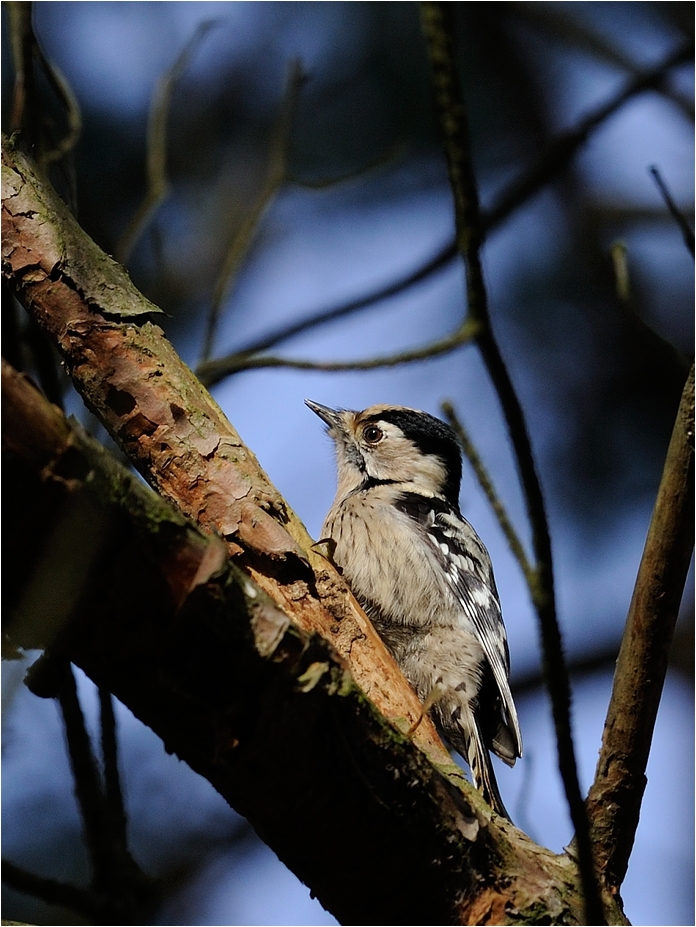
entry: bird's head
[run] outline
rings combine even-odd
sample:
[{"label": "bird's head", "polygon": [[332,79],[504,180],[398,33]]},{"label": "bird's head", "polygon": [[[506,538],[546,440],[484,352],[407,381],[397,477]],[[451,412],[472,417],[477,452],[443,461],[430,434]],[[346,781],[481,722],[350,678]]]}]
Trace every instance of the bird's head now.
[{"label": "bird's head", "polygon": [[442,496],[457,509],[462,467],[459,446],[453,430],[445,423],[425,412],[404,407],[385,405],[374,405],[362,411],[336,410],[306,399],[306,405],[325,422],[336,445],[338,477],[338,494],[343,496],[362,487],[382,483],[399,483],[405,490],[432,496]]}]

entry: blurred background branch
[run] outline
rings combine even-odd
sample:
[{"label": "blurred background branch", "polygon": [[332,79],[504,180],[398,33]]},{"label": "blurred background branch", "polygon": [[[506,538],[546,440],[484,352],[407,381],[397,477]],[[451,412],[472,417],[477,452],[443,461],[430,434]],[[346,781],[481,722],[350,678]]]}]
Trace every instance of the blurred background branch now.
[{"label": "blurred background branch", "polygon": [[167,176],[167,149],[168,143],[167,122],[170,117],[171,100],[176,83],[181,77],[206,34],[216,25],[214,20],[201,23],[167,71],[158,79],[149,111],[146,142],[147,150],[146,162],[147,192],[145,197],[126,228],[117,245],[115,256],[120,263],[126,263],[140,236],[169,192],[170,186]]},{"label": "blurred background branch", "polygon": [[[670,71],[693,58],[693,44],[686,44],[667,56],[660,65],[629,80],[624,88],[605,103],[581,119],[573,129],[561,133],[552,140],[536,162],[506,188],[491,208],[481,212],[481,225],[484,238],[524,204],[563,172],[594,131],[637,94],[661,87]],[[352,315],[391,298],[420,283],[451,264],[458,255],[456,242],[452,241],[438,251],[433,257],[406,276],[374,292],[355,300],[314,313],[299,321],[288,324],[259,338],[230,355],[200,363],[197,370],[204,382],[210,386],[224,377],[252,367],[285,366],[277,358],[253,356],[314,328]],[[358,366],[312,366],[309,360],[286,365],[306,369],[342,370],[362,368]]]},{"label": "blurred background branch", "polygon": [[[164,327],[189,365],[198,361],[218,283],[224,290],[210,354],[218,399],[289,501],[317,535],[333,491],[328,448],[303,410],[303,397],[360,409],[380,400],[437,411],[446,395],[461,418],[526,557],[533,544],[493,391],[477,352],[455,350],[475,339],[478,326],[464,316],[448,184],[433,124],[428,68],[414,4],[270,4],[218,4],[216,23],[171,86],[167,121],[160,122],[159,151],[169,192],[141,229],[128,268],[145,296],[168,311]],[[456,54],[471,124],[473,164],[480,192],[486,278],[496,337],[527,415],[553,538],[558,605],[574,692],[574,727],[581,785],[590,785],[627,608],[666,449],[693,350],[693,270],[682,240],[693,219],[693,16],[689,4],[459,4]],[[172,71],[172,49],[186,48],[211,12],[204,4],[35,4],[4,4],[4,129],[13,131],[12,111],[22,116],[25,145],[49,152],[49,172],[92,237],[111,254],[147,197],[154,85]],[[246,825],[117,703],[120,760],[129,787],[124,798],[133,853],[164,887],[158,918],[166,923],[333,922]],[[693,610],[689,591],[676,630],[633,853],[621,894],[635,923],[692,922]],[[33,698],[20,681],[34,654],[16,653],[4,673],[4,850],[20,868],[66,884],[89,884],[89,858],[81,848],[80,820],[53,703]],[[491,552],[510,640],[513,679],[526,752],[514,771],[500,770],[501,790],[518,823],[527,822],[533,837],[559,853],[573,835],[557,773],[550,713],[542,691],[538,634],[510,538],[472,479],[463,481],[462,507]],[[3,291],[3,350],[41,382],[48,395],[104,437],[70,387],[56,355]],[[266,208],[258,212],[289,67],[300,59],[308,76],[292,118],[292,165]],[[77,916],[6,889],[5,908],[30,923],[74,923]],[[256,209],[249,245],[225,285],[221,276],[230,248]],[[27,569],[35,551],[6,548],[6,569]],[[76,673],[88,723],[100,696]],[[50,60],[73,89],[74,107],[37,56]],[[36,504],[16,474],[5,498]],[[26,80],[45,122],[26,119]],[[79,143],[57,161],[50,157],[80,125]],[[670,198],[650,181],[649,165],[657,164]],[[105,703],[104,754],[112,737]],[[93,546],[88,525],[77,550]]]}]

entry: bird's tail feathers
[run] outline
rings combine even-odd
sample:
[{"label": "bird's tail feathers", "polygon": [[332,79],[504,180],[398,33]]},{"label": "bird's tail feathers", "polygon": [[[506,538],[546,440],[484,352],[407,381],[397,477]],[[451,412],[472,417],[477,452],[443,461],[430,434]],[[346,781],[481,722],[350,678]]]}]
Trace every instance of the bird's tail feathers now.
[{"label": "bird's tail feathers", "polygon": [[484,742],[478,722],[474,719],[474,728],[469,739],[467,747],[467,760],[471,769],[473,781],[476,787],[497,814],[511,820],[501,798],[491,758]]}]

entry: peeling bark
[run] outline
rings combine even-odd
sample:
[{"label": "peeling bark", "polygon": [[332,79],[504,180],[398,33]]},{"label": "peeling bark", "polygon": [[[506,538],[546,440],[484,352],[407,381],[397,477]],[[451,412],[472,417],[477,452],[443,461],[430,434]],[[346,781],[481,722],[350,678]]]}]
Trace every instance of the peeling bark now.
[{"label": "peeling bark", "polygon": [[[23,304],[53,338],[79,391],[142,473],[166,501],[157,500],[126,473],[111,482],[96,476],[105,457],[85,455],[67,476],[52,464],[82,446],[66,433],[57,411],[4,415],[9,431],[4,445],[41,490],[62,497],[58,508],[81,499],[97,505],[89,557],[81,566],[82,582],[60,598],[62,608],[49,611],[39,631],[54,627],[49,640],[99,684],[109,688],[163,739],[165,745],[208,779],[342,923],[424,923],[463,924],[580,923],[582,904],[574,859],[541,848],[506,821],[496,817],[452,763],[427,718],[410,738],[404,734],[420,716],[419,703],[333,567],[323,558],[218,407],[149,318],[151,311],[120,268],[110,267],[107,287],[84,266],[100,267],[103,257],[22,155],[7,146],[3,153],[3,271]],[[42,415],[63,449],[43,462],[30,449],[51,441],[40,437]],[[23,573],[14,601],[24,601],[36,572]],[[606,896],[608,923],[626,923],[614,900]],[[37,563],[31,544],[35,522],[28,521],[25,562]],[[171,536],[189,538],[194,556],[177,541],[172,548]],[[7,407],[19,403],[16,374]],[[30,447],[25,455],[16,428]]]}]

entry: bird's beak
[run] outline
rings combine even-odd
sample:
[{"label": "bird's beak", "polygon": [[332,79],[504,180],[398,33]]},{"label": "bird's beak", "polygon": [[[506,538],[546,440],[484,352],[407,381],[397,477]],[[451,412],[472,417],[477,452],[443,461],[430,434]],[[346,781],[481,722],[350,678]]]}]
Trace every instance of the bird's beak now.
[{"label": "bird's beak", "polygon": [[327,424],[331,428],[343,430],[343,423],[339,411],[335,410],[316,402],[306,399],[305,404]]}]

